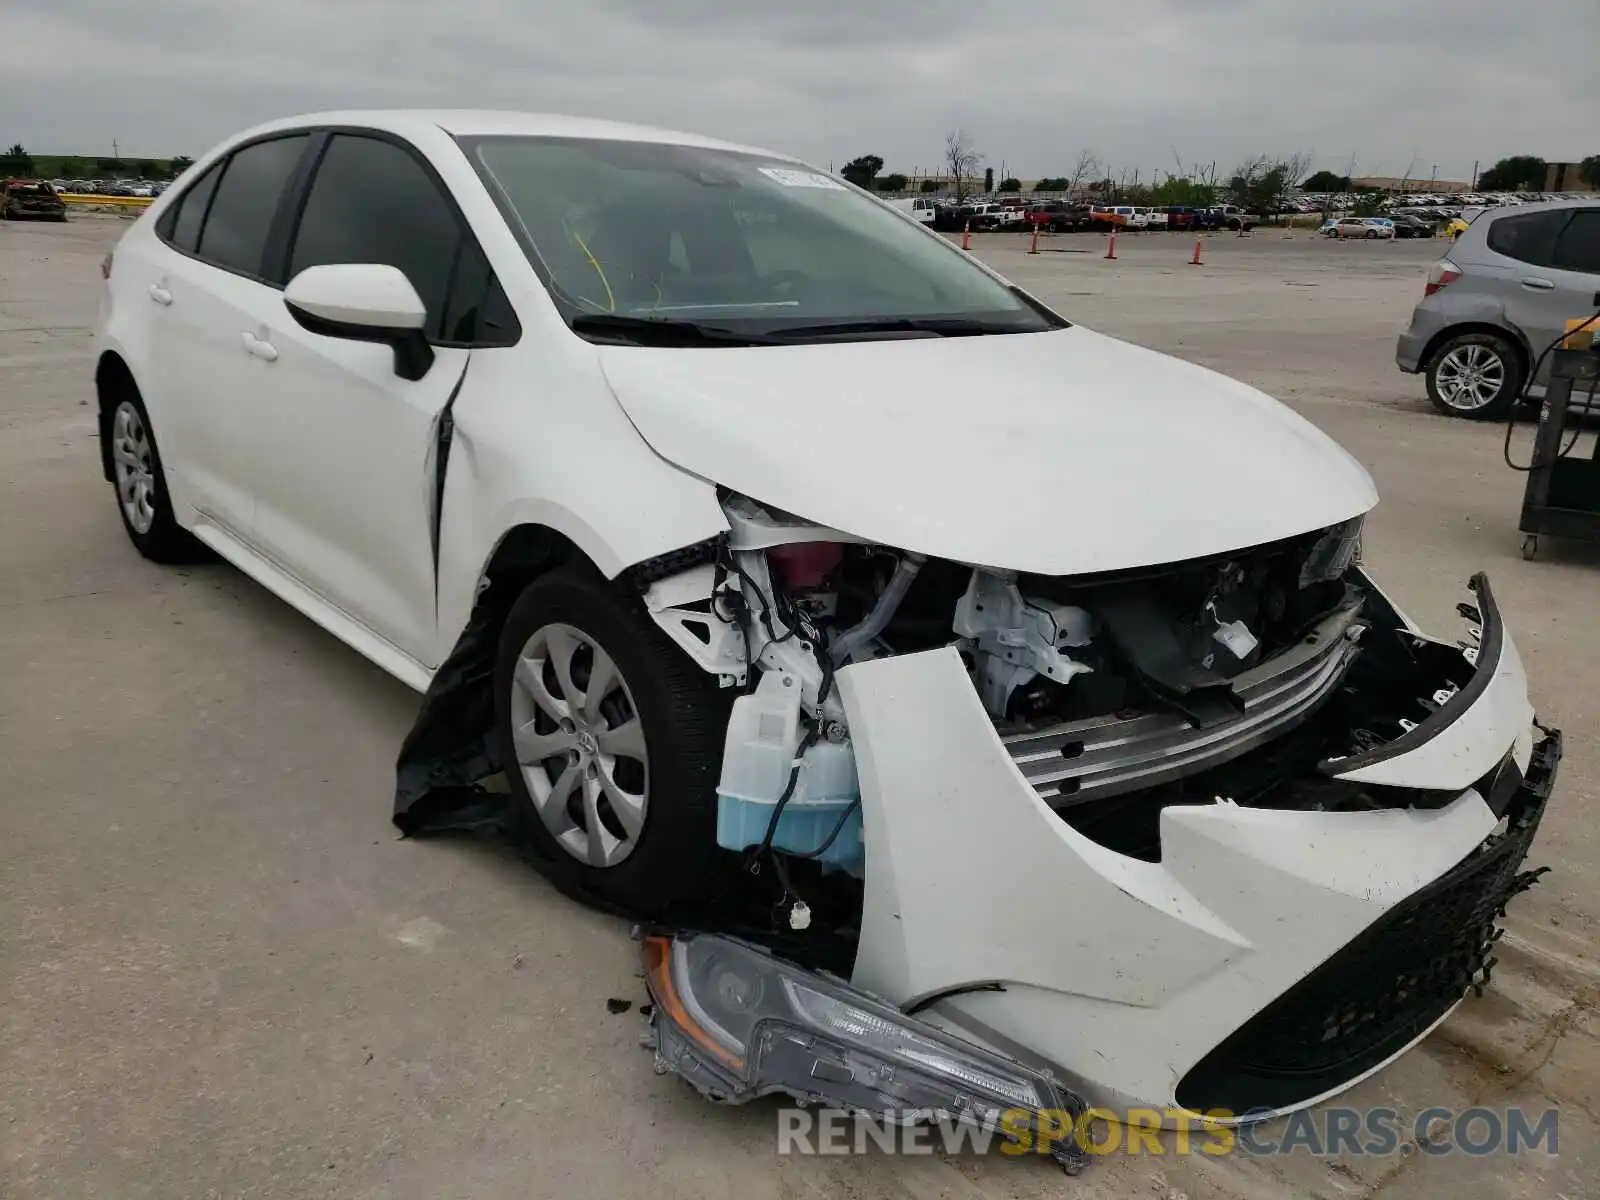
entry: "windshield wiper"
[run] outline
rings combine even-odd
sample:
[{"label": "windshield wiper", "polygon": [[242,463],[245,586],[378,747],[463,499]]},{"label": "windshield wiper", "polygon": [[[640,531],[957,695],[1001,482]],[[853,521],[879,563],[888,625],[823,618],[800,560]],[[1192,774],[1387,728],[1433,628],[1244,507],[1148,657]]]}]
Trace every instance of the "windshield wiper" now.
[{"label": "windshield wiper", "polygon": [[604,335],[640,344],[668,346],[723,345],[745,346],[774,344],[774,339],[762,334],[748,333],[722,327],[677,319],[653,318],[607,313],[582,313],[573,317],[569,325],[576,333]]}]

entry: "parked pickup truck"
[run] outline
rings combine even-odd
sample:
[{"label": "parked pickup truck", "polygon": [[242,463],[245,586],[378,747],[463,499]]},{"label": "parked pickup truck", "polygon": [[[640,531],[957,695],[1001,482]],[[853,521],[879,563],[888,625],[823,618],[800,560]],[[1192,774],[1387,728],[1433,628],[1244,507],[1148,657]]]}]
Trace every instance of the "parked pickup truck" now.
[{"label": "parked pickup truck", "polygon": [[1093,219],[1096,226],[1132,230],[1142,230],[1148,228],[1148,210],[1126,205],[1098,206],[1093,210]]},{"label": "parked pickup truck", "polygon": [[1087,230],[1093,227],[1093,215],[1089,205],[1073,204],[1062,201],[1042,201],[1034,204],[1027,214],[1028,222],[1047,232],[1058,233]]},{"label": "parked pickup truck", "polygon": [[1249,231],[1259,223],[1259,218],[1234,205],[1220,205],[1204,210],[1211,218],[1212,223],[1210,227]]}]

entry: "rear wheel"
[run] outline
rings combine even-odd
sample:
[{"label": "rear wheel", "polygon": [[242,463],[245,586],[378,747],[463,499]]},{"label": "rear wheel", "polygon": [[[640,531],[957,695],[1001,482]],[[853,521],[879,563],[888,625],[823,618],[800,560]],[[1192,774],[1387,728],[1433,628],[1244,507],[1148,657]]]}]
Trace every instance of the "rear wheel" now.
[{"label": "rear wheel", "polygon": [[102,435],[110,438],[110,454],[119,513],[127,533],[140,555],[153,561],[167,564],[189,562],[202,556],[201,546],[175,519],[154,434],[142,400],[136,395],[124,395],[111,411]]},{"label": "rear wheel", "polygon": [[531,583],[513,607],[502,630],[495,671],[496,727],[499,752],[526,831],[560,874],[582,888],[642,915],[658,914],[705,887],[716,857],[716,791],[729,703],[714,682],[659,630],[638,601],[623,595],[592,571],[564,569]]},{"label": "rear wheel", "polygon": [[1449,415],[1480,419],[1490,419],[1506,415],[1516,403],[1522,391],[1523,369],[1517,349],[1506,339],[1493,334],[1476,332],[1457,336],[1444,343],[1434,355],[1427,369],[1426,380],[1430,399],[1439,410]]}]

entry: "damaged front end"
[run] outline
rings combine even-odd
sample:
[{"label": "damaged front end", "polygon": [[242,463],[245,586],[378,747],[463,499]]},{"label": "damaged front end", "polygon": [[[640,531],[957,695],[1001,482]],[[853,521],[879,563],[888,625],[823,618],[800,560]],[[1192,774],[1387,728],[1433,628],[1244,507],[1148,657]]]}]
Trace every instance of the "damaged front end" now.
[{"label": "damaged front end", "polygon": [[[1428,638],[1395,610],[1360,565],[1360,518],[1221,556],[1094,575],[1048,577],[888,547],[723,493],[729,533],[681,558],[629,577],[655,624],[730,695],[715,833],[743,885],[678,921],[700,932],[647,942],[659,1064],[715,1098],[737,1102],[772,1091],[860,1110],[949,1108],[985,1119],[1008,1098],[1027,1111],[1132,1105],[1242,1120],[1310,1104],[1381,1068],[1487,980],[1503,905],[1538,876],[1522,869],[1560,758],[1560,733],[1535,726],[1521,662],[1485,577],[1474,577],[1460,644]],[[423,764],[402,762],[403,813],[423,813],[436,795]],[[906,1049],[933,1046],[952,1057],[934,1069]]]}]

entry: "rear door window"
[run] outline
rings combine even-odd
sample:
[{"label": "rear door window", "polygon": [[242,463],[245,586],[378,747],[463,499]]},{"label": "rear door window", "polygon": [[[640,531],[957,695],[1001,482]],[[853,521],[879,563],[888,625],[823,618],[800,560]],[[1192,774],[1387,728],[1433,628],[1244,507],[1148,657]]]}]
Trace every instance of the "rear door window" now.
[{"label": "rear door window", "polygon": [[1546,211],[1500,217],[1494,220],[1487,233],[1487,247],[1494,252],[1530,265],[1551,266],[1557,237],[1572,216],[1572,209],[1556,209]]},{"label": "rear door window", "polygon": [[1552,255],[1554,266],[1559,269],[1589,274],[1600,275],[1600,208],[1578,210],[1557,238]]},{"label": "rear door window", "polygon": [[228,160],[200,232],[197,254],[215,265],[256,278],[264,277],[263,259],[271,226],[285,188],[308,141],[308,135],[302,134],[253,143],[235,152]]}]

